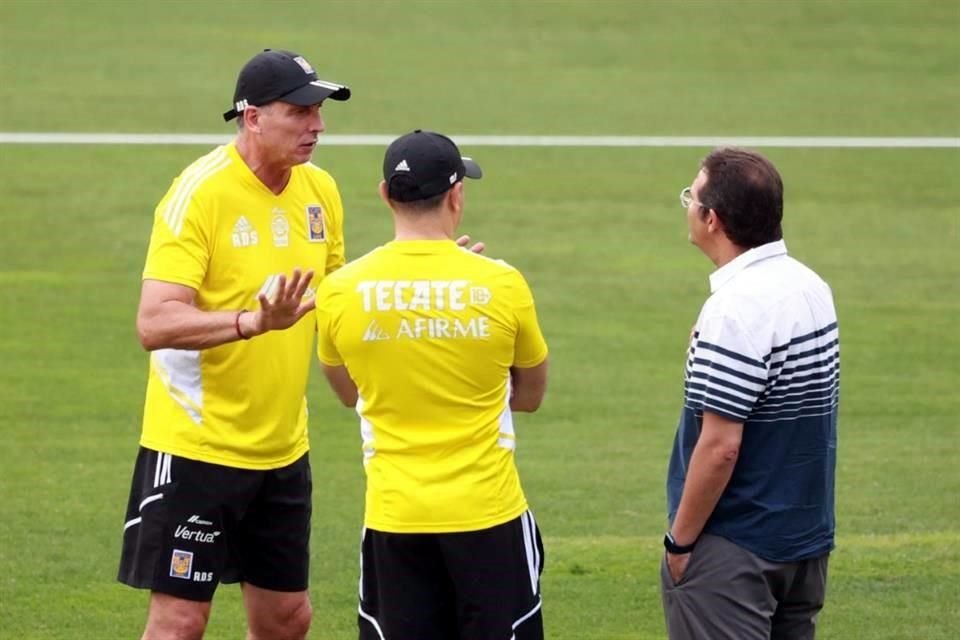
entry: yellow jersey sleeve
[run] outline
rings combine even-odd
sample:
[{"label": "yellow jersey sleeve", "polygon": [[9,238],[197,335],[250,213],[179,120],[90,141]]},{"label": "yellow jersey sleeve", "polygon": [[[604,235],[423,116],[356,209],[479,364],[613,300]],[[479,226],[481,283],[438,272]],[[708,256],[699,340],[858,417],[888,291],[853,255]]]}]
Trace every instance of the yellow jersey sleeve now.
[{"label": "yellow jersey sleeve", "polygon": [[522,274],[514,269],[513,273],[514,281],[510,289],[514,297],[513,301],[517,322],[517,334],[514,349],[514,361],[513,365],[522,368],[530,368],[539,365],[546,358],[548,349],[538,321],[533,296],[528,284]]},{"label": "yellow jersey sleeve", "polygon": [[205,276],[210,258],[210,230],[203,224],[210,219],[203,213],[201,204],[192,196],[181,203],[180,199],[179,180],[174,182],[167,194],[156,208],[150,242],[142,279],[152,279],[184,285],[196,290],[200,288]]},{"label": "yellow jersey sleeve", "polygon": [[341,297],[332,285],[332,280],[325,279],[321,284],[317,292],[315,314],[317,326],[317,355],[321,363],[330,366],[339,366],[344,364],[344,360],[336,347],[334,340],[334,324],[340,313],[336,310],[337,302]]},{"label": "yellow jersey sleeve", "polygon": [[321,192],[325,194],[326,233],[327,255],[325,265],[324,275],[329,274],[345,265],[345,249],[343,225],[344,214],[342,200],[335,180],[328,172],[312,164],[309,164],[311,179],[317,183]]},{"label": "yellow jersey sleeve", "polygon": [[343,227],[343,207],[340,195],[335,183],[331,177],[330,179],[332,186],[330,193],[330,199],[333,204],[331,215],[331,232],[329,238],[328,250],[325,273],[328,274],[345,265],[345,249]]}]

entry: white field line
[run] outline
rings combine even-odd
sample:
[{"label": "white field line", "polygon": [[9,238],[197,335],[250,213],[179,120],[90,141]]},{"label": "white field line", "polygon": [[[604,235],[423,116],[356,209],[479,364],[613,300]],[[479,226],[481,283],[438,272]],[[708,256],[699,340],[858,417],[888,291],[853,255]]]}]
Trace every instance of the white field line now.
[{"label": "white field line", "polygon": [[[713,136],[545,136],[453,135],[458,144],[465,146],[533,147],[682,147],[691,148],[724,146],[798,148],[960,148],[960,138],[954,137],[805,137]],[[232,140],[232,135],[217,134],[50,133],[41,132],[0,132],[0,144],[22,144],[27,145],[50,144],[123,145],[216,145]],[[320,144],[331,146],[386,146],[396,137],[391,135],[343,135],[331,134],[320,136]]]}]

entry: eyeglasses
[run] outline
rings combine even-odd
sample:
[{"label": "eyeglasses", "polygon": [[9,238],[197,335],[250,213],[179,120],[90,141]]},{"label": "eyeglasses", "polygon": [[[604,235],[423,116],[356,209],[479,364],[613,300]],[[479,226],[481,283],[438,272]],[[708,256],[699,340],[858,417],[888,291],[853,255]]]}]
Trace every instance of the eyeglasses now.
[{"label": "eyeglasses", "polygon": [[679,196],[680,202],[684,209],[688,209],[692,204],[696,204],[700,207],[705,209],[709,207],[694,199],[691,188],[689,186],[682,189]]}]

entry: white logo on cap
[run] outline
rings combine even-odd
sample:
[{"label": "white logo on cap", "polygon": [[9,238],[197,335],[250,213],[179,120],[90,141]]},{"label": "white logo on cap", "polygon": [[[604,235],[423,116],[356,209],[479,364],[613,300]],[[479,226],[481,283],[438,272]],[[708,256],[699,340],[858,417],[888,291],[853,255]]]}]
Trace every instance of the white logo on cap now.
[{"label": "white logo on cap", "polygon": [[405,171],[409,172],[410,170],[406,160],[405,159],[398,163],[395,168],[394,171]]},{"label": "white logo on cap", "polygon": [[242,112],[249,106],[247,100],[243,99],[235,103],[235,111],[238,113]]},{"label": "white logo on cap", "polygon": [[305,73],[309,75],[314,73],[314,71],[310,64],[301,56],[296,56],[292,59],[302,68]]},{"label": "white logo on cap", "polygon": [[449,180],[450,184],[454,184],[456,182],[457,178],[457,174],[455,171],[454,173],[450,175]]},{"label": "white logo on cap", "polygon": [[315,80],[310,82],[311,85],[336,91],[343,90],[345,86],[321,80]]}]

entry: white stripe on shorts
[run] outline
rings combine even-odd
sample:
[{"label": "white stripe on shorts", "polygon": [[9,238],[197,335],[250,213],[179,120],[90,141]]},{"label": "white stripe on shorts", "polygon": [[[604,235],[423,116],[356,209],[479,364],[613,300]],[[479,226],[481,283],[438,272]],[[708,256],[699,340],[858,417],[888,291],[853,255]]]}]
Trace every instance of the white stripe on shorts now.
[{"label": "white stripe on shorts", "polygon": [[536,544],[535,543],[534,532],[527,517],[528,513],[521,514],[521,521],[523,532],[524,544],[531,589],[533,594],[537,594],[537,572],[534,557]]},{"label": "white stripe on shorts", "polygon": [[363,611],[362,605],[358,606],[358,611],[359,615],[370,623],[378,634],[380,640],[385,640],[385,637],[377,621],[374,617]]},{"label": "white stripe on shorts", "polygon": [[[534,615],[541,609],[542,605],[542,599],[538,598],[537,602],[531,610],[525,614],[515,621],[512,625],[512,629],[515,631],[521,624]],[[511,640],[515,640],[515,635],[511,637]]]},{"label": "white stripe on shorts", "polygon": [[531,526],[531,536],[533,545],[534,557],[534,568],[537,579],[537,587],[534,592],[535,594],[539,593],[539,577],[543,567],[539,548],[536,542],[536,536],[537,528],[534,516],[530,510],[525,513],[529,518]]},{"label": "white stripe on shorts", "polygon": [[[141,512],[145,506],[164,497],[164,493],[158,493],[145,498],[140,504],[138,511]],[[138,516],[125,523],[124,527],[124,531],[133,526],[141,523],[142,518]]]}]

